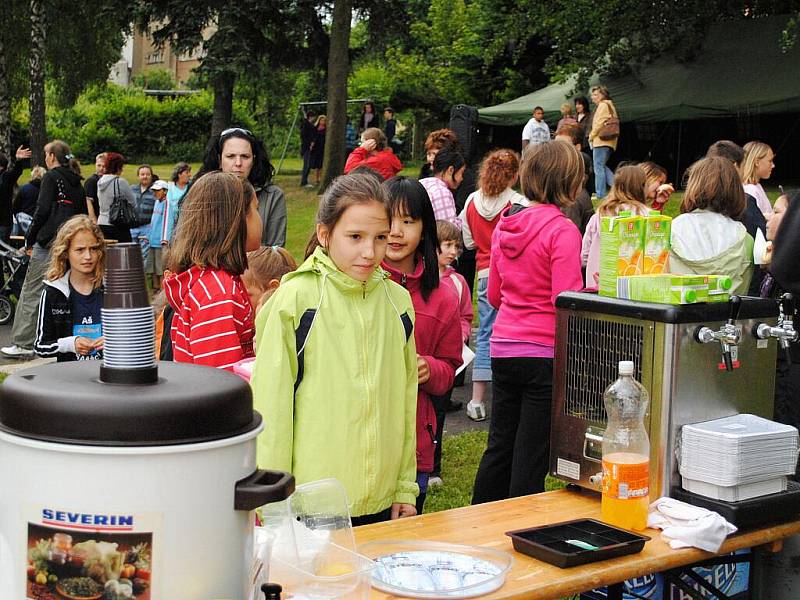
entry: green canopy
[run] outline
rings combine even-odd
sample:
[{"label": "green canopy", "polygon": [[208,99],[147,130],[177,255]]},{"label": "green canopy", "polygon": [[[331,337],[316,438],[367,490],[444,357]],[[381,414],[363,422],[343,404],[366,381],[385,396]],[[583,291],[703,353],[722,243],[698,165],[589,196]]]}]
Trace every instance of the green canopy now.
[{"label": "green canopy", "polygon": [[[665,56],[641,69],[637,76],[604,79],[622,121],[664,121],[736,116],[742,114],[800,112],[800,43],[786,53],[780,51],[781,33],[789,17],[774,16],[723,22],[712,26],[700,51],[692,62],[683,64]],[[573,81],[562,84],[554,84],[506,103],[479,110],[479,122],[487,124],[512,126],[525,125],[535,106],[543,106],[546,120],[558,120],[560,104],[572,98]]]}]

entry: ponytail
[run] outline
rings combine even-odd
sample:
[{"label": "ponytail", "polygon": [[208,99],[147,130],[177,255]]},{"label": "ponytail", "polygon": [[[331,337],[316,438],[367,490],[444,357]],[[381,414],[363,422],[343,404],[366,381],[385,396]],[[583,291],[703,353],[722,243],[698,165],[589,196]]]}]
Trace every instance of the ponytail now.
[{"label": "ponytail", "polygon": [[70,147],[64,142],[60,140],[54,140],[45,145],[45,153],[52,153],[56,158],[60,166],[70,168],[76,175],[80,176],[81,172],[80,163],[71,152]]}]

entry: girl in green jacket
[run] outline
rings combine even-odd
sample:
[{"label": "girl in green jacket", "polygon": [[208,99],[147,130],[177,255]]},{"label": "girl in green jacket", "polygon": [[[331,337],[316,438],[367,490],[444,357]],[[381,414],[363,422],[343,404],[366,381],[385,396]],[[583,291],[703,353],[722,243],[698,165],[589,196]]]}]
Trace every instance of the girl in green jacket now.
[{"label": "girl in green jacket", "polygon": [[416,481],[416,432],[417,360],[413,332],[414,313],[409,293],[391,280],[379,266],[386,252],[391,215],[387,196],[378,179],[370,174],[352,174],[337,178],[325,192],[317,215],[316,240],[319,245],[296,271],[287,275],[257,317],[257,354],[252,381],[255,405],[265,420],[265,430],[258,438],[258,460],[261,467],[293,472],[298,484],[333,477],[345,484],[354,525],[415,515]]}]

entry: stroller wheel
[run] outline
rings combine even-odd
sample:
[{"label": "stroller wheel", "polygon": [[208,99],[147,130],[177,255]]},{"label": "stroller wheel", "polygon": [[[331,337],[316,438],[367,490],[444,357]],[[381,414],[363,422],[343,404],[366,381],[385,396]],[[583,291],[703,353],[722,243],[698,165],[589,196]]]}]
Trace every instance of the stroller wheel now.
[{"label": "stroller wheel", "polygon": [[11,321],[14,315],[14,306],[12,302],[8,297],[4,295],[0,295],[0,325],[5,325]]}]

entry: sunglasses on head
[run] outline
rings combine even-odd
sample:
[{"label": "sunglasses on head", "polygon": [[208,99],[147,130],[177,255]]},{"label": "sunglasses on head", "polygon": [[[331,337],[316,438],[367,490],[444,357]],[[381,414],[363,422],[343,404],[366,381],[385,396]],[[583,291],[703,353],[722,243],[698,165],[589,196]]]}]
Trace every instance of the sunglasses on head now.
[{"label": "sunglasses on head", "polygon": [[229,128],[221,132],[220,139],[235,133],[241,133],[251,138],[255,137],[252,132],[246,129],[236,127],[232,128]]}]

